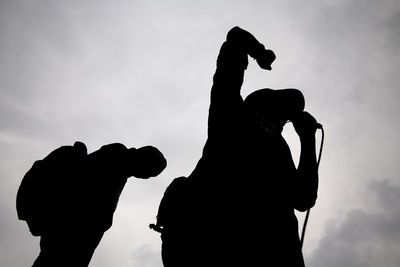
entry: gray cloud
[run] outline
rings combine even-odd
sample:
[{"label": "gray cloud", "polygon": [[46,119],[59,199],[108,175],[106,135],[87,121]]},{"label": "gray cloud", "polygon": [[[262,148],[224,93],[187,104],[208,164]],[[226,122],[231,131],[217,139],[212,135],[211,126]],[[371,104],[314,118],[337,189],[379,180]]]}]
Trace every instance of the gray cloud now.
[{"label": "gray cloud", "polygon": [[156,251],[149,245],[143,245],[132,253],[132,256],[134,264],[133,267],[161,267],[163,266],[161,261],[160,260],[160,251]]},{"label": "gray cloud", "polygon": [[370,210],[358,209],[353,210],[347,213],[344,219],[329,221],[323,237],[320,241],[317,249],[312,253],[307,261],[309,267],[318,266],[322,266],[331,267],[335,266],[358,267],[378,266],[389,267],[399,266],[400,262],[400,255],[395,252],[400,250],[400,208],[398,204],[400,201],[400,186],[391,184],[393,183],[386,180],[373,182],[369,187],[367,202],[374,204]]},{"label": "gray cloud", "polygon": [[[106,235],[93,259],[93,266],[159,266],[159,237],[146,232],[148,223],[153,221],[162,194],[172,178],[190,173],[200,155],[205,138],[209,96],[216,55],[228,29],[236,24],[248,29],[278,53],[278,58],[271,73],[260,72],[251,62],[246,75],[244,95],[255,88],[268,87],[297,87],[305,91],[308,108],[324,125],[327,135],[321,168],[320,198],[310,221],[320,224],[308,229],[306,246],[322,237],[316,229],[344,210],[352,210],[343,224],[335,220],[325,234],[336,251],[345,254],[345,247],[357,243],[376,258],[381,256],[389,262],[378,266],[392,266],[398,252],[392,233],[395,229],[382,207],[384,200],[392,205],[394,201],[387,199],[390,186],[378,182],[368,192],[379,196],[374,203],[376,210],[365,212],[368,205],[360,200],[359,194],[364,192],[363,184],[379,177],[390,179],[398,174],[398,116],[400,69],[399,6],[396,0],[372,1],[326,0],[312,3],[295,1],[192,1],[190,5],[183,1],[49,1],[5,0],[0,2],[0,191],[0,230],[2,234],[0,266],[28,266],[37,253],[37,240],[30,236],[23,222],[18,222],[15,216],[15,193],[21,178],[35,160],[43,157],[56,147],[79,139],[87,143],[90,152],[106,143],[121,142],[129,146],[153,144],[165,152],[169,166],[160,177],[142,184],[131,181],[123,193],[113,228]],[[340,257],[334,258],[326,254],[328,242],[322,241],[312,258],[312,264],[335,262],[340,266]],[[377,252],[387,240],[386,252]],[[371,245],[365,240],[373,240],[376,245]],[[365,261],[360,252],[358,261]],[[378,229],[374,224],[387,226]],[[379,221],[377,214],[384,215]]]}]

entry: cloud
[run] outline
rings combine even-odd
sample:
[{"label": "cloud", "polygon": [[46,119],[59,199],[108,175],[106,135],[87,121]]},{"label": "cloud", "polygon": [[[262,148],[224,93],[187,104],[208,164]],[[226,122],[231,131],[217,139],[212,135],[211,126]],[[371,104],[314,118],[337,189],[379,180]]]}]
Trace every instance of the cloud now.
[{"label": "cloud", "polygon": [[[264,87],[296,87],[304,90],[309,110],[324,124],[327,134],[321,169],[320,201],[312,216],[312,223],[321,225],[339,211],[352,210],[345,222],[333,221],[326,233],[337,252],[344,253],[344,246],[370,239],[380,246],[386,238],[391,245],[393,228],[386,226],[387,232],[370,226],[385,221],[376,219],[378,214],[386,214],[382,209],[382,201],[393,204],[383,183],[371,187],[370,192],[381,197],[374,201],[379,211],[354,210],[354,200],[363,189],[359,184],[376,179],[380,173],[392,178],[400,171],[397,162],[400,152],[393,148],[398,147],[399,118],[398,113],[400,74],[399,6],[397,0],[326,0],[310,3],[290,0],[274,1],[193,1],[169,0],[161,2],[141,1],[54,1],[2,0],[0,4],[0,93],[0,177],[1,199],[0,233],[5,233],[0,254],[1,266],[22,266],[30,264],[37,254],[38,244],[30,235],[23,223],[18,222],[15,216],[15,193],[21,178],[35,160],[43,157],[58,146],[81,139],[92,152],[105,143],[121,142],[129,146],[153,144],[165,153],[169,166],[160,178],[140,184],[136,181],[127,184],[118,209],[115,224],[102,241],[93,261],[93,266],[150,266],[160,266],[158,248],[160,240],[142,230],[153,217],[166,186],[172,178],[190,173],[199,157],[206,137],[209,94],[218,49],[230,27],[238,25],[252,32],[278,55],[273,71],[266,74],[250,63],[243,92]],[[313,257],[313,264],[323,263],[323,251]],[[306,238],[321,239],[312,226]],[[385,258],[394,259],[387,250]],[[138,248],[129,259],[133,248]]]},{"label": "cloud", "polygon": [[134,264],[132,267],[161,267],[163,266],[161,261],[160,260],[160,256],[161,252],[159,251],[155,251],[152,246],[148,245],[144,245],[139,248],[133,252],[132,256]]},{"label": "cloud", "polygon": [[339,219],[331,220],[325,230],[324,236],[321,240],[317,249],[312,253],[307,261],[307,265],[310,267],[322,266],[327,267],[341,266],[352,267],[367,267],[372,266],[395,267],[400,265],[400,255],[398,252],[400,248],[400,205],[400,186],[385,180],[371,183],[368,192],[368,202],[371,203],[370,210],[359,209],[355,209],[347,213],[343,221],[339,223]]}]

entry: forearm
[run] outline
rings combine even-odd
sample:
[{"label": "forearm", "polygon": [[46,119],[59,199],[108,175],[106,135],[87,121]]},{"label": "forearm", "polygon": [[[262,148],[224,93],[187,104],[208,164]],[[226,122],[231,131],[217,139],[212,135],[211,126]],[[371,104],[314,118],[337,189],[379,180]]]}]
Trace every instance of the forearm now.
[{"label": "forearm", "polygon": [[227,42],[231,43],[233,45],[237,45],[245,54],[250,56],[253,58],[258,58],[262,56],[262,54],[265,50],[265,49],[264,45],[259,42],[253,35],[246,31],[236,26],[229,31],[227,35]]},{"label": "forearm", "polygon": [[297,192],[296,206],[295,208],[301,211],[304,211],[314,206],[317,197],[318,183],[318,169],[315,150],[315,138],[314,134],[309,136],[300,138],[301,144],[301,150],[299,164],[297,170],[297,185],[295,189]]},{"label": "forearm", "polygon": [[240,94],[240,89],[243,82],[244,72],[248,64],[248,55],[254,58],[259,59],[266,55],[262,54],[266,51],[263,44],[262,44],[250,33],[238,27],[234,27],[228,32],[226,40],[220,50],[217,61],[217,68],[214,77],[214,89],[219,88],[220,85],[225,88],[233,86],[234,88],[230,92],[233,94]]}]

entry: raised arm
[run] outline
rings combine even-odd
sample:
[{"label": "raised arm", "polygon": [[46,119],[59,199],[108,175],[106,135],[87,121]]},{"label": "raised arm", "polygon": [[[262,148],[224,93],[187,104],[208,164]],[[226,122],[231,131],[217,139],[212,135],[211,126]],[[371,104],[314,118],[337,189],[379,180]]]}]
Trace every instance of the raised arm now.
[{"label": "raised arm", "polygon": [[245,69],[248,67],[248,54],[255,59],[261,68],[271,71],[271,65],[275,58],[274,53],[270,50],[266,50],[264,46],[250,33],[238,27],[234,27],[228,32],[226,40],[221,47],[217,62],[217,67],[213,79],[213,85],[211,91],[211,101],[209,119],[209,127],[217,126],[223,126],[231,123],[230,120],[237,118],[236,113],[240,111],[243,101],[240,92],[243,82]]}]

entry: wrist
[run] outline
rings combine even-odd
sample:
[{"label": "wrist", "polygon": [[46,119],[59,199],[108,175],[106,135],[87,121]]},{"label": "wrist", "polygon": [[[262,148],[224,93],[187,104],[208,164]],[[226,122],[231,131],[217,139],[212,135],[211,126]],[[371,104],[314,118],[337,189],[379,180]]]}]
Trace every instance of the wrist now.
[{"label": "wrist", "polygon": [[299,138],[301,143],[315,143],[316,137],[315,139],[315,134],[313,133],[307,133],[309,134],[305,134],[299,135]]},{"label": "wrist", "polygon": [[266,51],[265,47],[262,43],[258,43],[252,47],[249,47],[249,51],[248,52],[251,57],[257,60],[257,59],[261,59],[264,55],[265,57],[265,51]]}]

